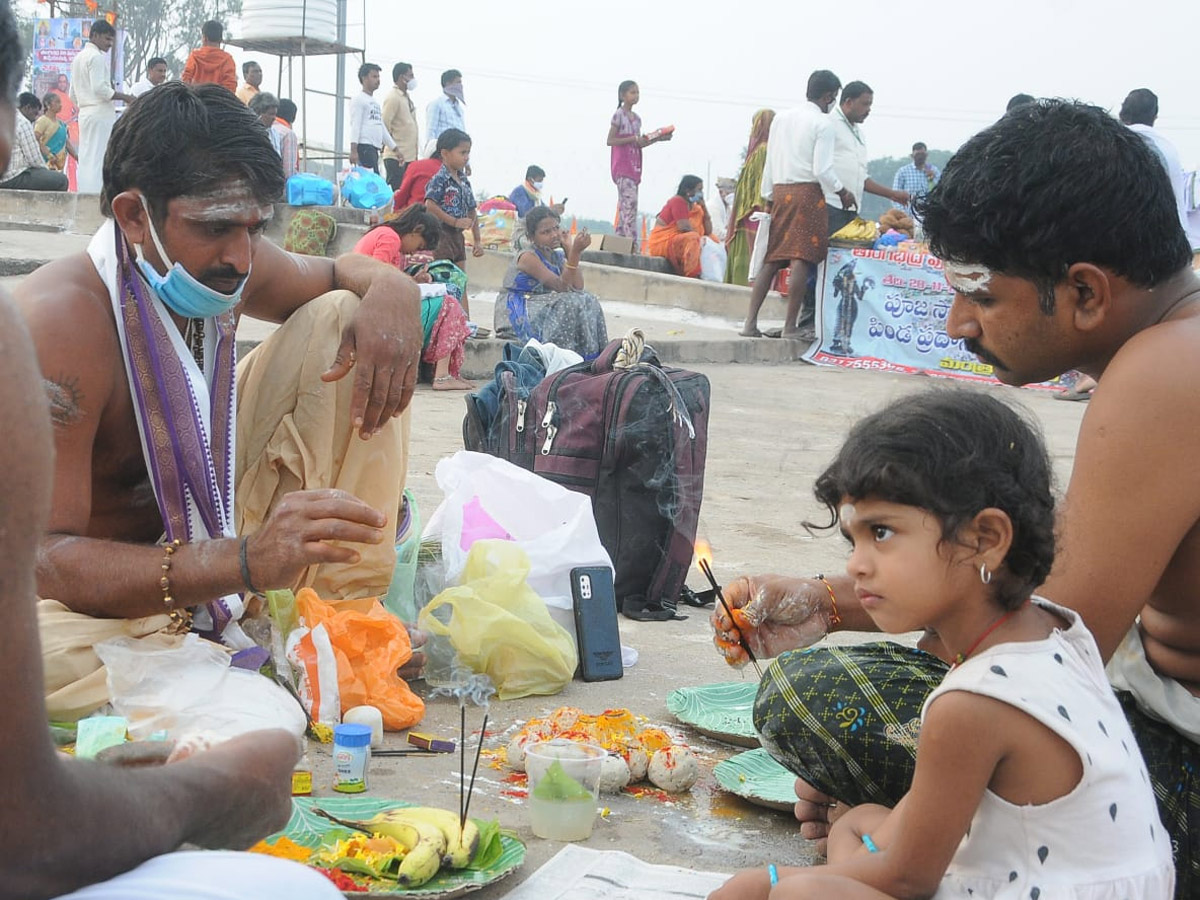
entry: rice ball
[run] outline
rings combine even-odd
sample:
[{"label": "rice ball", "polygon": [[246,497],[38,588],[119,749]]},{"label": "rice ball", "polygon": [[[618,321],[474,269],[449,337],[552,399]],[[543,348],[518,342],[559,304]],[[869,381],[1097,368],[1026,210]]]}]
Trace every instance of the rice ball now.
[{"label": "rice ball", "polygon": [[525,772],[525,748],[529,743],[534,742],[528,734],[519,733],[511,739],[507,746],[506,753],[507,763],[510,768],[518,772]]},{"label": "rice ball", "polygon": [[631,775],[629,767],[620,756],[608,755],[603,759],[599,783],[599,789],[601,793],[616,793],[629,784]]},{"label": "rice ball", "polygon": [[639,747],[628,747],[620,753],[630,772],[630,783],[640,782],[646,778],[649,759],[647,752]]},{"label": "rice ball", "polygon": [[693,786],[699,777],[699,766],[696,758],[688,748],[675,745],[658,751],[649,759],[648,774],[651,783],[663,790],[673,793],[685,792]]}]

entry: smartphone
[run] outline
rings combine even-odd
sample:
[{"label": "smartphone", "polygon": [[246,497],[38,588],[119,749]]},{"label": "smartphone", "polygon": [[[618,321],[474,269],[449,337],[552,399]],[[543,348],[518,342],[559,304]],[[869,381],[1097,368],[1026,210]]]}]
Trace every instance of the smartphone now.
[{"label": "smartphone", "polygon": [[620,679],[623,673],[613,573],[609,567],[574,567],[570,572],[581,677],[587,682]]}]

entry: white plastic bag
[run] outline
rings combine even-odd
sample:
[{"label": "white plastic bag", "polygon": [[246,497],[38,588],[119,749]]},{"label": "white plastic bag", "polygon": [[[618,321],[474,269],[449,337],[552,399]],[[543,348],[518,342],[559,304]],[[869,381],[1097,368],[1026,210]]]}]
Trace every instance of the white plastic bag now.
[{"label": "white plastic bag", "polygon": [[770,214],[763,212],[751,213],[750,220],[758,222],[758,226],[748,268],[748,278],[752,283],[764,263],[769,239],[770,221]]},{"label": "white plastic bag", "polygon": [[530,559],[529,587],[553,610],[566,611],[566,617],[557,614],[554,618],[574,633],[571,592],[569,574],[572,568],[583,566],[613,566],[599,538],[589,498],[496,457],[464,450],[438,462],[435,475],[445,497],[426,525],[423,540],[440,537],[448,584],[457,584],[475,539],[508,537],[516,542]]},{"label": "white plastic bag", "polygon": [[702,241],[700,260],[701,264],[700,279],[719,283],[724,281],[727,259],[727,253],[724,246],[710,237],[704,237]]},{"label": "white plastic bag", "polygon": [[284,728],[300,738],[307,724],[302,710],[289,692],[257,672],[230,667],[230,655],[224,648],[190,633],[181,645],[168,645],[153,635],[140,638],[121,637],[101,642],[93,649],[107,668],[107,683],[114,711],[128,720],[131,737],[143,741],[160,730],[176,741],[199,736],[216,743],[243,733],[266,728]]}]

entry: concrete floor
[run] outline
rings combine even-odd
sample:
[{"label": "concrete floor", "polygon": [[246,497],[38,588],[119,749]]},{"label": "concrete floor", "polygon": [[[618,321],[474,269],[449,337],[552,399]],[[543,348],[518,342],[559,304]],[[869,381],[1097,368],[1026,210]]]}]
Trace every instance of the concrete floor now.
[{"label": "concrete floor", "polygon": [[[856,418],[883,405],[888,399],[929,386],[920,378],[789,365],[697,367],[712,379],[713,398],[701,533],[713,545],[715,574],[723,582],[740,573],[768,571],[803,574],[840,570],[846,554],[840,537],[807,535],[799,523],[819,512],[811,495],[811,482],[836,449],[842,434]],[[765,863],[804,864],[814,860],[811,844],[800,838],[790,815],[756,807],[718,789],[710,770],[715,763],[740,751],[673,722],[664,702],[673,688],[747,677],[726,667],[711,646],[707,614],[701,611],[680,622],[644,623],[621,619],[622,642],[639,650],[640,660],[619,682],[571,683],[560,695],[493,703],[485,749],[504,747],[510,734],[525,720],[566,704],[594,713],[620,705],[665,726],[700,754],[704,773],[692,791],[669,805],[650,797],[615,796],[606,801],[612,813],[599,824],[586,846],[629,851],[648,861],[722,871]],[[441,498],[433,474],[437,460],[461,447],[462,399],[422,388],[415,397],[409,482],[427,516]],[[458,757],[380,759],[371,764],[371,795],[458,808]],[[562,845],[531,836],[524,802],[503,795],[505,771],[482,766],[470,811],[480,817],[496,816],[529,845],[525,868],[477,895],[482,899],[501,896],[554,854]],[[1045,393],[1004,388],[976,388],[998,391],[1028,406],[1042,422],[1062,484],[1069,474],[1083,404],[1056,403]],[[450,736],[458,732],[458,710],[452,700],[432,699],[419,730]],[[328,766],[318,766],[318,794],[328,792]],[[473,710],[470,727],[478,729],[482,714]],[[402,736],[388,736],[389,745],[403,742]],[[856,635],[840,634],[838,641],[853,641]]]}]

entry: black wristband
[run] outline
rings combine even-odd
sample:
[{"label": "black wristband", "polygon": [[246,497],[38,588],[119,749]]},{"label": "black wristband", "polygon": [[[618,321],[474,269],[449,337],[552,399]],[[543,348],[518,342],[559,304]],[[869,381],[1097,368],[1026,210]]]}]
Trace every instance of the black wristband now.
[{"label": "black wristband", "polygon": [[253,586],[249,568],[247,551],[248,541],[248,536],[241,539],[239,551],[239,558],[241,574],[244,586],[249,593],[256,594],[262,594],[259,590]]}]

